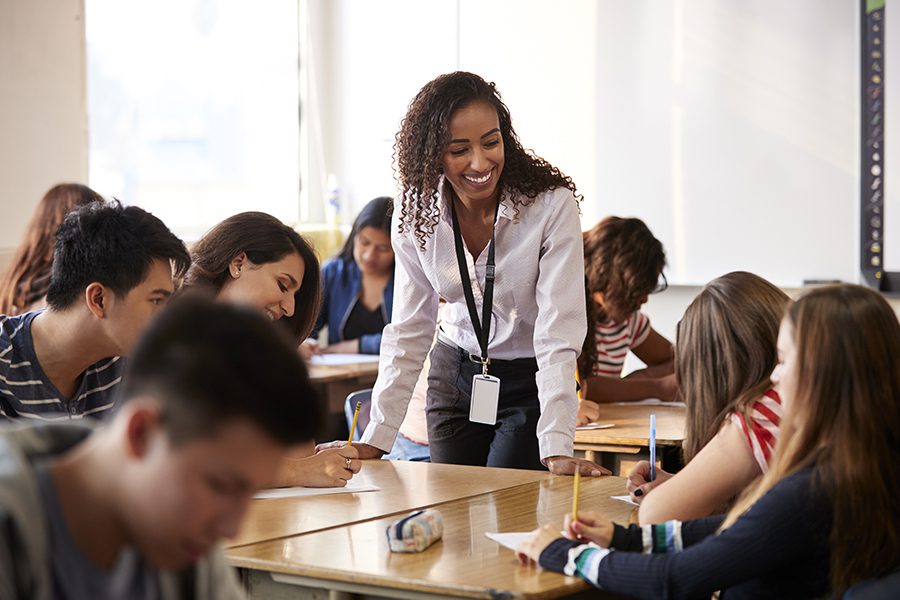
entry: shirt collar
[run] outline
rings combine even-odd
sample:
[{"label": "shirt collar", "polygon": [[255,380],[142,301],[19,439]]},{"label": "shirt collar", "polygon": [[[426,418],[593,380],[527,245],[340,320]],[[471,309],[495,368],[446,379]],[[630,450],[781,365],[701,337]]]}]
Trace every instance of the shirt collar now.
[{"label": "shirt collar", "polygon": [[[438,180],[437,191],[440,213],[440,219],[452,227],[450,204],[452,197],[450,190],[450,185],[443,174]],[[515,208],[512,201],[512,195],[508,190],[504,189],[501,193],[498,219],[504,218],[512,222],[516,222],[515,213]]]}]

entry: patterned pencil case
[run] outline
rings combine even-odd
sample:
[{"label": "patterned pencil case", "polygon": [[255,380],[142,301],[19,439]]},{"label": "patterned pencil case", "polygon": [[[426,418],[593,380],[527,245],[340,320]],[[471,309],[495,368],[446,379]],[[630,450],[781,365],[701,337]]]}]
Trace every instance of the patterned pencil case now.
[{"label": "patterned pencil case", "polygon": [[431,509],[415,511],[400,519],[391,523],[386,530],[389,545],[391,552],[421,552],[443,537],[443,518],[439,511]]}]

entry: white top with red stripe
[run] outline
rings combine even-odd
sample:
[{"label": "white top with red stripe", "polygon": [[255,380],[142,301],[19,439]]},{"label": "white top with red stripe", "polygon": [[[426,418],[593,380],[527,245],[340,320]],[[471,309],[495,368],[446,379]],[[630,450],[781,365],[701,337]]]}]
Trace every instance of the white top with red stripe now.
[{"label": "white top with red stripe", "polygon": [[649,334],[651,328],[649,318],[639,311],[635,311],[625,321],[617,323],[612,322],[596,323],[595,330],[597,357],[593,367],[592,375],[616,378],[620,377],[626,357],[630,349],[638,346],[645,341]]},{"label": "white top with red stripe", "polygon": [[774,447],[780,433],[780,425],[783,415],[783,406],[780,398],[774,390],[770,389],[758,400],[754,404],[751,414],[751,422],[748,426],[743,414],[735,413],[731,415],[732,423],[740,427],[749,444],[755,459],[764,474],[767,470],[774,451]]}]

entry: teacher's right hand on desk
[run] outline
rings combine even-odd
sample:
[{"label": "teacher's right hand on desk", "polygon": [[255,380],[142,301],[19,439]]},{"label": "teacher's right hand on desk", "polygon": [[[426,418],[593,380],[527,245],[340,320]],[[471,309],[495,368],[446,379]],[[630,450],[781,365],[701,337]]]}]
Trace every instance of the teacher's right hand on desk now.
[{"label": "teacher's right hand on desk", "polygon": [[577,467],[582,476],[593,476],[612,475],[609,470],[589,460],[565,456],[551,456],[542,461],[551,473],[557,475],[574,475]]},{"label": "teacher's right hand on desk", "polygon": [[650,480],[650,462],[645,460],[637,463],[628,474],[626,488],[634,502],[640,504],[649,492],[657,486],[671,478],[674,475],[659,468],[655,469],[656,474],[655,480]]}]

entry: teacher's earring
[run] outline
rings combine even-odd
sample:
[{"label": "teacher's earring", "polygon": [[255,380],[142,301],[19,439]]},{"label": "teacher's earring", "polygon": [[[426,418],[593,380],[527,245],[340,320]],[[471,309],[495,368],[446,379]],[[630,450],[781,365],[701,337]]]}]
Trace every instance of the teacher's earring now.
[{"label": "teacher's earring", "polygon": [[233,270],[232,271],[231,275],[232,273],[233,278],[238,278],[241,274],[241,268],[238,268]]}]

